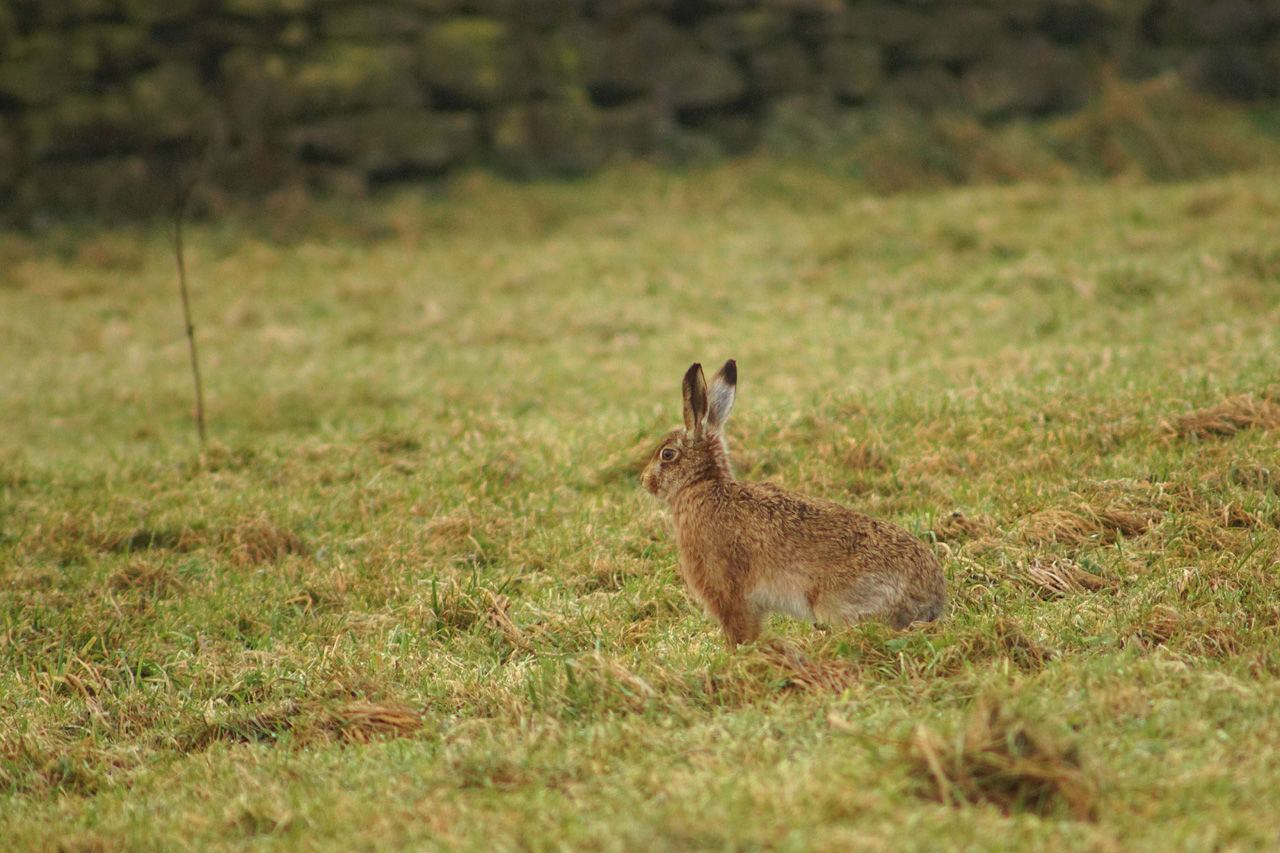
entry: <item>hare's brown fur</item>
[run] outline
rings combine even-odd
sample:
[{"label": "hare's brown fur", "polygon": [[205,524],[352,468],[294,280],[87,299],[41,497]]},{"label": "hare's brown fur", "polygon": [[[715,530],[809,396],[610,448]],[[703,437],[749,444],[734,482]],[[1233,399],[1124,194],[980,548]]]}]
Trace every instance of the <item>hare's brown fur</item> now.
[{"label": "hare's brown fur", "polygon": [[835,503],[798,494],[772,484],[740,482],[733,478],[722,428],[732,406],[736,388],[736,365],[731,359],[715,377],[709,390],[697,363],[684,376],[685,428],[671,432],[655,451],[643,474],[644,487],[671,505],[679,552],[681,574],[696,597],[721,623],[730,647],[758,638],[766,611],[773,611],[836,625],[880,617],[899,630],[916,621],[930,621],[942,615],[946,604],[945,579],[936,558],[923,542],[894,524],[865,516]]}]

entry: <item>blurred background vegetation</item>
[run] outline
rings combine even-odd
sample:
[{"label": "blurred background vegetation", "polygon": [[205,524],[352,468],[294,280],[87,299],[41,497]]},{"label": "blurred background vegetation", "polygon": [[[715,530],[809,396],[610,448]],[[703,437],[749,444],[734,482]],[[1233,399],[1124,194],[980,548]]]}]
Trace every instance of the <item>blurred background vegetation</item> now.
[{"label": "blurred background vegetation", "polygon": [[75,216],[115,221],[166,214],[198,171],[195,213],[217,213],[246,200],[286,209],[319,195],[348,198],[479,168],[518,178],[580,175],[639,158],[679,167],[757,151],[786,156],[820,154],[881,192],[956,182],[1051,178],[1064,172],[1177,179],[1255,165],[1272,157],[1278,140],[1276,97],[1280,75],[1280,4],[1262,0],[715,0],[1,0],[0,13],[0,217],[14,225]]}]

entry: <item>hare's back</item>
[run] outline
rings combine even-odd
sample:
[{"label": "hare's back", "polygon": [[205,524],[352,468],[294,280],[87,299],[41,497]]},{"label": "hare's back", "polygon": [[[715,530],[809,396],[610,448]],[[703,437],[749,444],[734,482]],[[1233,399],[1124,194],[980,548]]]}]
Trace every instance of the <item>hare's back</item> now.
[{"label": "hare's back", "polygon": [[751,528],[748,535],[793,563],[801,563],[810,568],[859,575],[869,572],[889,571],[897,574],[913,567],[925,571],[937,571],[936,559],[923,541],[896,524],[869,516],[834,502],[797,493],[769,483],[744,483],[741,499],[752,508],[744,520]]}]

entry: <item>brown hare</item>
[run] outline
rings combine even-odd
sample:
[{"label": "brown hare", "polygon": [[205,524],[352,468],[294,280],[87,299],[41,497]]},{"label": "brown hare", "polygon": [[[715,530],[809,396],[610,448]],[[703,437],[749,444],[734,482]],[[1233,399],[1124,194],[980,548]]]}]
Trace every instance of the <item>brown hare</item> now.
[{"label": "brown hare", "polygon": [[708,386],[700,364],[692,364],[683,379],[683,428],[670,432],[656,448],[642,475],[643,486],[671,507],[680,559],[680,573],[696,598],[721,623],[730,649],[758,638],[766,611],[774,611],[833,625],[879,618],[898,630],[916,621],[931,621],[943,614],[947,598],[943,573],[933,552],[920,540],[894,524],[862,515],[836,503],[799,494],[772,484],[735,481],[731,469],[723,430],[736,396],[737,371],[735,360],[728,360]]}]

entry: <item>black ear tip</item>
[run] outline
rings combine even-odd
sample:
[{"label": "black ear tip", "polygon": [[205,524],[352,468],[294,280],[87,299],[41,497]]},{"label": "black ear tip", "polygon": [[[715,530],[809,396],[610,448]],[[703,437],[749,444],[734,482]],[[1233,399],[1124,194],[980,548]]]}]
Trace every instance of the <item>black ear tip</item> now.
[{"label": "black ear tip", "polygon": [[737,380],[737,372],[736,359],[728,359],[725,364],[722,371],[726,382],[730,384],[736,384]]}]

